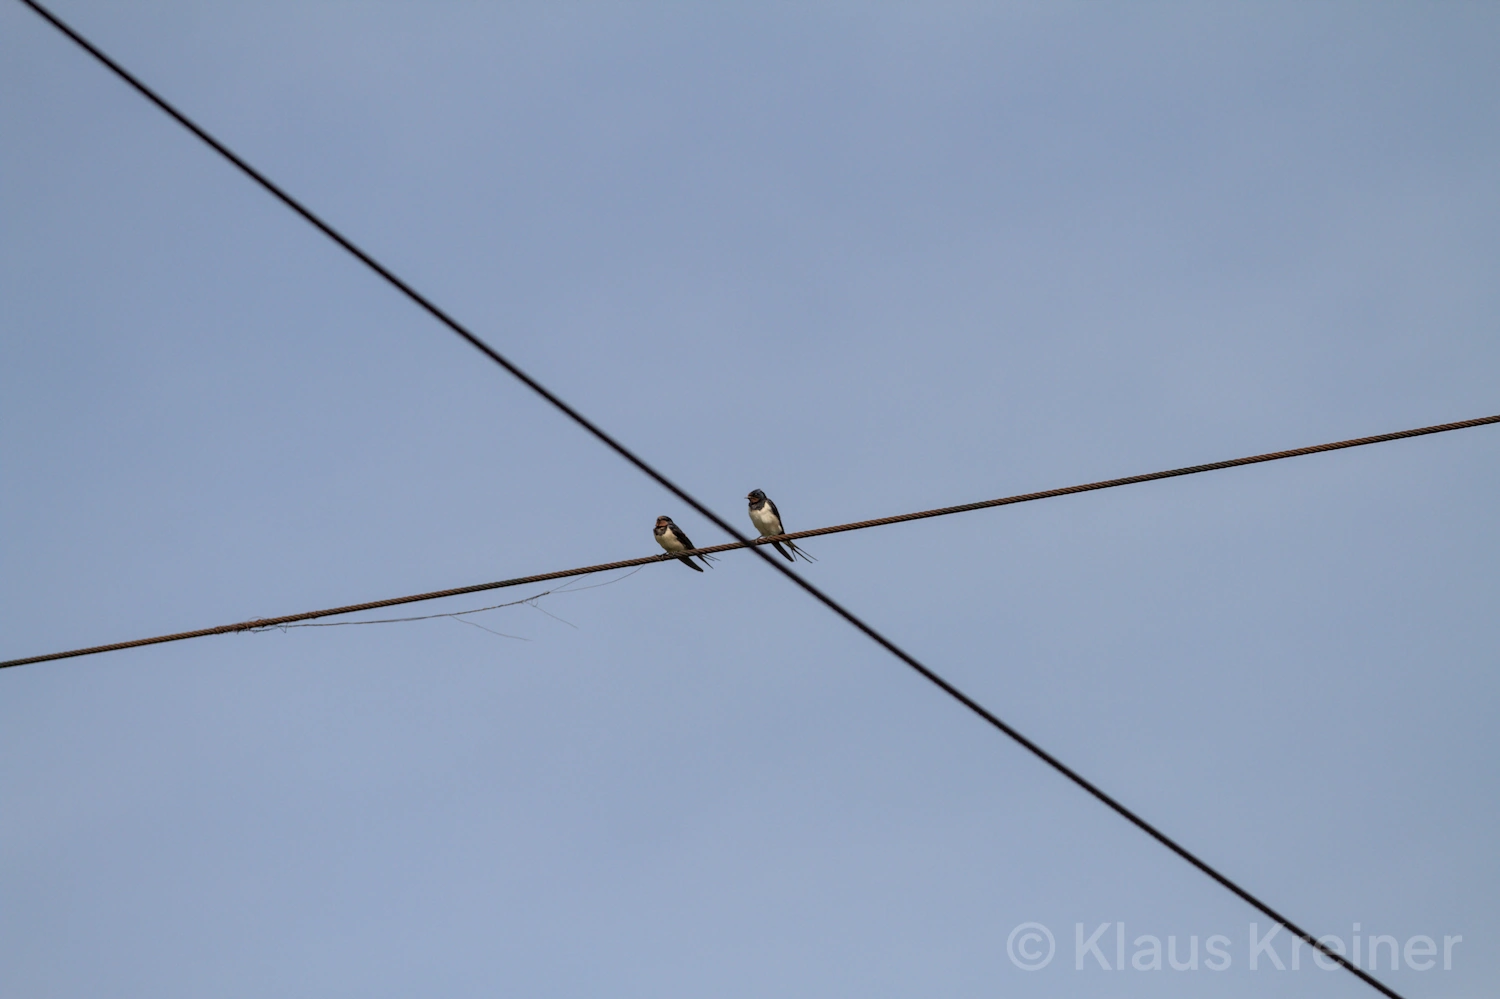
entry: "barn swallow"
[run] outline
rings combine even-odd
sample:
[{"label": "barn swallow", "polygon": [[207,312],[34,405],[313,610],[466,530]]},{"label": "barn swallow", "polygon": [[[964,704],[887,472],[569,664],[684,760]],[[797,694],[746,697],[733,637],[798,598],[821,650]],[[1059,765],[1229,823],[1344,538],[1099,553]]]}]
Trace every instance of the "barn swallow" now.
[{"label": "barn swallow", "polygon": [[[781,535],[785,533],[779,513],[774,503],[768,499],[762,490],[756,489],[747,495],[750,518],[762,537]],[[797,561],[793,554],[802,556],[805,561],[814,560],[790,541],[777,541],[772,543],[777,550],[790,561]]]},{"label": "barn swallow", "polygon": [[[655,538],[664,550],[674,553],[690,550],[695,547],[683,531],[668,517],[664,515],[657,518],[654,529]],[[679,555],[679,560],[690,568],[700,572],[705,570],[692,562],[691,557]],[[707,563],[716,559],[711,555],[699,553],[698,558]]]}]

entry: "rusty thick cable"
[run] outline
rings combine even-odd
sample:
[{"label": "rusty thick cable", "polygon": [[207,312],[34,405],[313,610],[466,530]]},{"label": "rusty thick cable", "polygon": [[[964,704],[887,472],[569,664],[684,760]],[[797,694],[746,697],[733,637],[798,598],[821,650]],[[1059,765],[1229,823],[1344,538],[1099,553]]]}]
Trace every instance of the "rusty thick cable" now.
[{"label": "rusty thick cable", "polygon": [[[737,549],[858,530],[1124,486],[1350,448],[1500,423],[1498,415],[1334,442],[1149,473],[1117,478],[963,504],[827,526],[779,535],[698,548],[681,555],[713,554]],[[680,555],[664,553],[507,579],[268,618],[260,618],[218,626],[2,661],[0,669],[203,637],[251,631],[320,618],[343,615],[564,578],[678,560]]]},{"label": "rusty thick cable", "polygon": [[[1267,453],[1205,464],[1094,482],[966,504],[880,518],[786,534],[781,538],[793,540],[935,517],[1153,481],[1331,451],[1499,423],[1500,415],[1478,418],[1276,452]],[[739,546],[726,545],[707,550],[711,552]]]},{"label": "rusty thick cable", "polygon": [[[515,365],[202,129],[161,97],[35,0],[19,0],[102,63],[120,78],[214,149],[267,191],[362,262],[399,291],[626,460],[735,539],[742,546],[752,546],[752,542],[722,518]],[[1382,994],[1399,999],[1398,994],[1281,915],[1121,803],[1021,734],[780,561],[755,546],[753,550],[761,559],[936,686],[1163,845],[1264,914],[1278,922]]]}]

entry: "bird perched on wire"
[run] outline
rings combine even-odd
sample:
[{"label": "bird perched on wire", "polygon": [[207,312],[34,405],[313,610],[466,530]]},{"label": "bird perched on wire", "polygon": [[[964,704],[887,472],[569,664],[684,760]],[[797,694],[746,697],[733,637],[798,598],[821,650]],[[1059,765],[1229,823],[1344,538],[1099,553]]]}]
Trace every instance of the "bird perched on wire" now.
[{"label": "bird perched on wire", "polygon": [[[774,503],[758,488],[747,494],[750,518],[762,537],[781,535],[785,533],[779,513]],[[806,561],[815,561],[789,540],[772,542],[773,546],[790,561],[796,562],[795,555],[799,555]]]},{"label": "bird perched on wire", "polygon": [[[684,532],[668,517],[664,515],[657,518],[654,529],[654,534],[661,547],[671,554],[691,550],[694,546]],[[698,572],[704,572],[702,568],[694,564],[690,556],[679,556],[679,561]],[[697,557],[706,563],[716,560],[714,556],[700,553]]]}]

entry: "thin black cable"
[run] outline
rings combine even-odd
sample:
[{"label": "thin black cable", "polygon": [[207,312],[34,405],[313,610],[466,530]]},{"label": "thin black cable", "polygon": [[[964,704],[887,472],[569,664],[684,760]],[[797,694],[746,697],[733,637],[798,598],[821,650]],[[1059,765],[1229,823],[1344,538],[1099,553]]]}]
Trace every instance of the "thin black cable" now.
[{"label": "thin black cable", "polygon": [[[247,175],[485,355],[655,481],[742,544],[748,545],[750,540],[637,455],[536,381],[222,145],[171,105],[34,0],[20,0],[79,45],[143,95],[242,170]],[[1281,915],[1004,722],[889,640],[846,608],[760,548],[752,548],[758,556],[921,675],[1155,839],[1273,920],[1277,921],[1381,993],[1395,999],[1401,997]]]},{"label": "thin black cable", "polygon": [[[461,595],[676,560],[682,555],[707,554],[895,524],[1190,475],[1500,423],[1500,415],[1491,416],[1333,442],[1136,475],[1014,495],[960,505],[924,510],[764,537],[699,548],[683,553],[664,553],[466,586],[246,621],[195,630],[1,661],[0,669],[215,635],[301,626],[299,622],[451,597]],[[546,592],[571,593],[595,588],[591,586]]]}]

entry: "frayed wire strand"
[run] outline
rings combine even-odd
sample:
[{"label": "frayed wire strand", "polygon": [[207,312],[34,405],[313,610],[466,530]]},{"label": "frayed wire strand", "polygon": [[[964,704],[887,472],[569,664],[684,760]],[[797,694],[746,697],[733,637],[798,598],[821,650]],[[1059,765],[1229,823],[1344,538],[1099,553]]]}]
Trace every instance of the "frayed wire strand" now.
[{"label": "frayed wire strand", "polygon": [[[396,618],[330,622],[302,622],[274,625],[262,628],[246,629],[254,633],[271,630],[287,631],[292,628],[325,627],[402,623],[444,618],[462,619],[464,615],[474,614],[521,605],[529,605],[547,615],[576,629],[577,626],[540,608],[535,602],[546,596],[580,592],[618,583],[640,571],[639,567],[616,579],[581,587],[569,588],[576,579],[572,579],[562,586],[517,600],[489,606],[458,611]],[[517,638],[518,636],[502,635],[502,637]],[[468,625],[475,622],[462,621]]]}]

